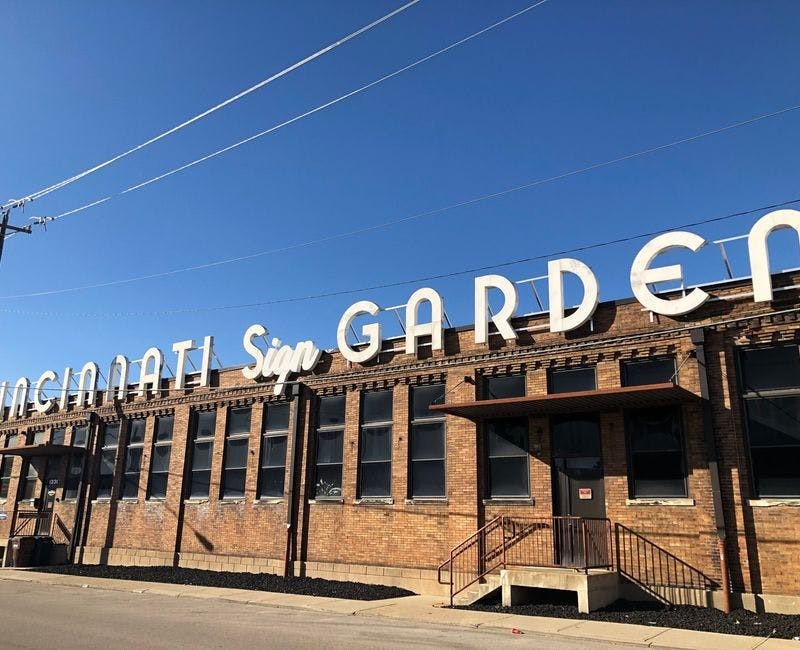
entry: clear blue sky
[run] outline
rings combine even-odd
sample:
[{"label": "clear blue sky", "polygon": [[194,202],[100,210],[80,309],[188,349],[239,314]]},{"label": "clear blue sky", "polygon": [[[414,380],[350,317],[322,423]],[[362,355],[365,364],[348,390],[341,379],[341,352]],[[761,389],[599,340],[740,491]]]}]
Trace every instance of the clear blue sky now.
[{"label": "clear blue sky", "polygon": [[[621,155],[800,103],[800,4],[794,1],[611,2],[554,0],[471,42],[342,104],[170,179],[8,242],[0,268],[0,294],[9,295],[120,279],[268,249],[380,223]],[[169,353],[171,342],[212,334],[226,366],[247,361],[240,338],[247,326],[257,321],[288,342],[312,337],[321,347],[334,347],[337,321],[348,304],[367,297],[385,306],[403,303],[417,285],[269,307],[127,318],[74,318],[60,313],[144,311],[268,300],[379,284],[488,264],[665,227],[800,196],[797,112],[618,165],[381,231],[195,273],[121,286],[45,297],[0,301],[0,309],[53,313],[48,316],[0,311],[0,380],[96,361],[104,368],[116,352],[136,359],[152,344]],[[5,2],[3,8],[0,199],[17,197],[62,179],[137,143],[251,85],[399,5],[401,0],[343,2]],[[530,4],[522,1],[425,0],[398,17],[211,117],[14,215],[17,223],[29,216],[60,213],[229,144],[386,74]],[[599,276],[602,300],[628,296],[628,266],[643,240],[580,254]],[[472,275],[428,283],[442,293],[455,324],[472,323]],[[689,283],[722,278],[720,260],[711,247],[694,260],[684,255]],[[696,230],[709,238],[745,233],[756,217],[745,217]],[[544,261],[501,270],[513,280],[545,273]],[[777,262],[782,267],[799,266],[796,241]],[[521,309],[534,310],[531,298],[523,293]]]}]

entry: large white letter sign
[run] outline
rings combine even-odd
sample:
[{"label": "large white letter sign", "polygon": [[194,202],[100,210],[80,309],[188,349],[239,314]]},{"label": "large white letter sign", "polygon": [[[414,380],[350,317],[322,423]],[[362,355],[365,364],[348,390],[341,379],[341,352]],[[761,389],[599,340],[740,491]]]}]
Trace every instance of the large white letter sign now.
[{"label": "large white letter sign", "polygon": [[363,363],[373,359],[379,354],[382,342],[381,335],[381,327],[379,323],[370,323],[362,327],[362,334],[367,340],[367,346],[359,350],[353,349],[347,341],[347,334],[354,319],[361,314],[376,316],[381,308],[373,302],[365,300],[354,303],[344,312],[339,322],[337,330],[337,345],[342,356],[349,361],[356,363]]},{"label": "large white letter sign", "polygon": [[[125,355],[117,355],[112,361],[109,367],[108,383],[106,393],[106,400],[111,401],[115,399],[123,400],[127,397],[128,387],[127,389],[130,362]],[[115,376],[118,376],[118,382],[115,388]]]},{"label": "large white letter sign", "polygon": [[242,369],[243,376],[248,379],[255,379],[261,375],[264,362],[264,354],[260,348],[253,343],[253,339],[263,337],[267,335],[268,331],[262,324],[252,324],[245,332],[243,338],[243,345],[245,349],[255,360],[255,364],[251,367],[246,367]]},{"label": "large white letter sign", "polygon": [[[418,337],[429,334],[432,338],[432,350],[442,350],[443,327],[442,323],[443,315],[443,306],[441,296],[433,288],[421,288],[414,292],[409,299],[406,306],[406,336],[405,353],[410,354],[417,354]],[[431,323],[418,324],[419,308],[423,301],[431,303]]]},{"label": "large white letter sign", "polygon": [[172,350],[177,356],[176,364],[175,389],[181,389],[185,387],[186,364],[189,352],[195,349],[193,339],[173,343]]},{"label": "large white letter sign", "polygon": [[18,379],[13,389],[11,407],[10,406],[9,416],[13,416],[17,418],[21,418],[25,416],[26,412],[29,388],[29,380],[24,377]]},{"label": "large white letter sign", "polygon": [[[164,360],[162,351],[156,347],[151,347],[145,352],[141,361],[138,396],[142,397],[147,395],[148,391],[156,392],[160,389],[160,385]],[[148,366],[152,360],[153,371],[148,371]]]},{"label": "large white letter sign", "polygon": [[59,410],[66,410],[69,402],[69,394],[70,384],[72,380],[72,367],[66,367],[63,374],[61,394],[59,401]]},{"label": "large white letter sign", "polygon": [[214,353],[214,337],[210,335],[204,337],[202,361],[201,363],[200,386],[203,387],[210,387],[211,365],[211,360]]},{"label": "large white letter sign", "polygon": [[41,375],[36,384],[33,395],[34,406],[37,412],[42,413],[46,413],[50,411],[55,404],[55,400],[51,398],[43,401],[42,398],[43,386],[48,382],[57,381],[57,376],[55,372],[51,370],[47,370]]},{"label": "large white letter sign", "polygon": [[87,362],[82,368],[79,379],[76,404],[79,408],[85,405],[94,406],[96,402],[97,388],[99,370],[97,364],[93,362]]},{"label": "large white letter sign", "polygon": [[[564,258],[548,262],[548,283],[550,328],[550,332],[564,332],[578,328],[591,319],[599,303],[599,287],[597,279],[589,267],[580,261],[572,258]],[[565,316],[563,277],[564,273],[570,273],[578,277],[583,286],[584,292],[581,302],[577,309],[568,316]]]},{"label": "large white letter sign", "polygon": [[0,385],[0,420],[2,420],[4,416],[4,411],[7,399],[8,383],[7,381],[3,381]]},{"label": "large white letter sign", "polygon": [[659,235],[645,245],[637,255],[631,267],[630,278],[631,287],[635,296],[644,307],[652,312],[669,316],[677,316],[689,313],[703,305],[709,298],[709,294],[696,287],[685,296],[672,300],[660,298],[653,294],[647,285],[662,282],[683,280],[683,270],[680,264],[654,268],[649,268],[656,257],[664,252],[677,248],[686,248],[696,253],[707,243],[705,239],[693,233],[685,231],[678,231]]},{"label": "large white letter sign", "polygon": [[783,209],[774,211],[760,218],[751,229],[748,238],[748,248],[752,279],[754,298],[755,302],[771,301],[773,297],[772,284],[770,269],[769,253],[767,245],[767,238],[774,231],[787,228],[792,228],[800,235],[800,212],[795,210]]},{"label": "large white letter sign", "polygon": [[487,275],[475,277],[474,294],[475,318],[475,344],[488,344],[488,294],[490,288],[496,288],[502,292],[504,299],[503,307],[495,314],[491,316],[491,320],[505,340],[511,341],[516,340],[517,335],[509,321],[513,316],[518,306],[518,294],[515,285],[508,279],[500,275]]}]

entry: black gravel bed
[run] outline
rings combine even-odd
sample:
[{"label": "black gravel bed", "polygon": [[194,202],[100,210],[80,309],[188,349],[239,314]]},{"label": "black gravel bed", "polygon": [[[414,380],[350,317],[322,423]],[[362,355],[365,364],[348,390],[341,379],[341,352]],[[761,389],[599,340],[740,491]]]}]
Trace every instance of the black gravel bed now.
[{"label": "black gravel bed", "polygon": [[85,577],[118,579],[201,586],[218,587],[337,598],[368,601],[414,595],[413,592],[397,587],[305,577],[285,577],[272,574],[233,572],[164,567],[109,566],[93,565],[62,565],[60,566],[38,567],[32,570],[39,572],[72,575]]},{"label": "black gravel bed", "polygon": [[534,602],[530,604],[502,607],[498,598],[490,597],[463,609],[499,613],[623,623],[741,635],[790,639],[800,636],[800,615],[760,614],[740,609],[725,615],[721,610],[694,606],[665,606],[655,602],[636,602],[621,600],[599,610],[586,614],[579,613],[575,604],[560,602],[554,604],[549,596],[546,602]]}]

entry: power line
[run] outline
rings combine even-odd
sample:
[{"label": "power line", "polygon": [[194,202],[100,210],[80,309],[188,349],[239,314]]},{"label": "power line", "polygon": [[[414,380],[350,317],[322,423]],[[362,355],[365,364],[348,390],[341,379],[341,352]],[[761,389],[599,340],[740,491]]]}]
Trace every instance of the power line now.
[{"label": "power line", "polygon": [[407,65],[331,100],[241,140],[146,180],[114,193],[54,216],[40,217],[39,219],[51,222],[76,214],[105,203],[113,199],[138,190],[221,155],[279,130],[359,94],[472,40],[546,3],[548,0],[539,1],[453,43]]},{"label": "power line", "polygon": [[761,212],[800,203],[800,197],[790,200],[678,225],[672,227],[618,238],[542,254],[444,273],[385,283],[353,289],[346,289],[315,294],[235,304],[145,311],[115,312],[71,312],[41,311],[7,308],[0,308],[0,313],[15,314],[29,316],[73,318],[123,318],[209,312],[260,307],[281,304],[294,303],[366,292],[477,273],[586,251],[629,242],[658,235],[667,232],[719,222],[754,213]]},{"label": "power line", "polygon": [[167,130],[105,161],[95,165],[75,175],[33,193],[23,198],[8,202],[3,208],[19,207],[25,203],[38,199],[102,169],[196,122],[229,105],[331,51],[377,26],[421,1],[411,0],[409,2],[342,38],[332,43],[235,95]]},{"label": "power line", "polygon": [[[0,296],[0,299],[16,299],[54,295],[115,286],[191,272],[249,260],[268,255],[280,253],[338,240],[391,227],[502,197],[506,195],[582,174],[725,132],[800,109],[800,104],[734,123],[715,129],[565,172],[531,181],[497,191],[381,223],[285,246],[181,268],[123,279],[66,288],[19,294]],[[179,171],[256,138],[291,122],[289,121],[193,162],[121,192],[117,196]],[[455,46],[454,44],[359,89],[292,119],[295,121],[355,93],[367,88],[414,66]],[[53,217],[39,218],[50,220],[62,218],[110,200],[115,197],[112,195]],[[498,25],[494,25],[457,42],[462,43]],[[534,5],[523,10],[527,11],[539,5]],[[505,19],[510,20],[516,14]]]}]

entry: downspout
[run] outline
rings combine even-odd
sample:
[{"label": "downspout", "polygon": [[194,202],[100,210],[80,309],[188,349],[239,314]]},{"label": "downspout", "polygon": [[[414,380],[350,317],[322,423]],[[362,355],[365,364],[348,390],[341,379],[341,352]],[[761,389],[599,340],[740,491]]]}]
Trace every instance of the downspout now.
[{"label": "downspout", "polygon": [[299,425],[300,421],[299,414],[301,403],[300,397],[302,385],[298,382],[291,384],[291,392],[293,405],[291,423],[291,442],[292,458],[289,464],[288,487],[286,498],[286,533],[284,567],[284,577],[290,577],[293,572],[292,568],[294,559],[292,537],[296,526],[297,512],[295,507],[296,495],[294,484],[295,469],[299,462]]},{"label": "downspout", "polygon": [[714,519],[717,537],[717,546],[720,562],[722,601],[722,609],[726,614],[731,612],[729,574],[726,541],[727,533],[725,524],[720,481],[718,456],[714,437],[712,408],[710,400],[710,396],[705,349],[705,332],[703,328],[696,328],[691,331],[691,340],[695,347],[694,351],[698,364],[698,368],[703,415],[703,429],[712,491]]}]

